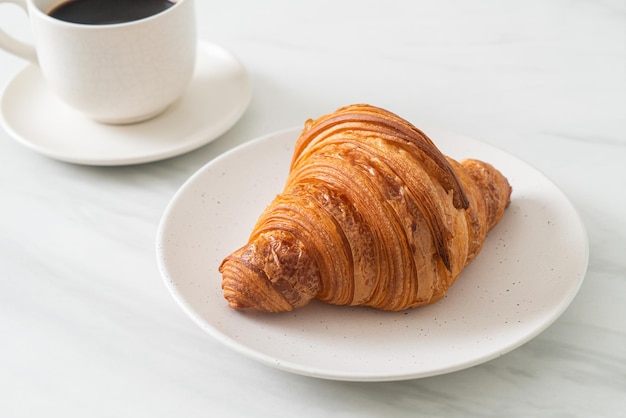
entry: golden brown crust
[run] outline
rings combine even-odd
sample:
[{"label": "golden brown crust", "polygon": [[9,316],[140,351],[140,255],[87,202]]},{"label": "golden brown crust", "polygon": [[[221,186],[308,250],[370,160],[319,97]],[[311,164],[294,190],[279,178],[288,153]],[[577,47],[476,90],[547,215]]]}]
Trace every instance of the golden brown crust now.
[{"label": "golden brown crust", "polygon": [[464,267],[476,257],[489,230],[500,220],[509,201],[511,189],[506,179],[489,164],[474,160],[459,163],[443,155],[425,134],[396,115],[382,109],[366,105],[352,105],[318,119],[308,121],[296,144],[289,174],[284,190],[261,215],[246,245],[226,258],[220,267],[224,295],[233,309],[249,307],[270,312],[284,311],[303,306],[314,298],[331,304],[368,306],[385,310],[401,310],[434,302],[442,298]]}]

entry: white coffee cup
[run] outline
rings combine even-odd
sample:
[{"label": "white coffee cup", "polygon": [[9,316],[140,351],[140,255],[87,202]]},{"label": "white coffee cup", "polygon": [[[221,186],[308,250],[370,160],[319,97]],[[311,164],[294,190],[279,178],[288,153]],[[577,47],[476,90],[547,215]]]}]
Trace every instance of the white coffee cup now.
[{"label": "white coffee cup", "polygon": [[72,23],[49,16],[50,11],[67,0],[0,0],[0,3],[13,3],[23,8],[29,16],[34,41],[33,45],[20,41],[0,30],[0,47],[39,66],[48,86],[62,101],[90,118],[100,122],[116,124],[134,123],[151,118],[161,113],[181,96],[192,77],[195,63],[197,38],[193,0],[172,0],[174,5],[154,15],[124,23],[102,24],[86,24]]}]

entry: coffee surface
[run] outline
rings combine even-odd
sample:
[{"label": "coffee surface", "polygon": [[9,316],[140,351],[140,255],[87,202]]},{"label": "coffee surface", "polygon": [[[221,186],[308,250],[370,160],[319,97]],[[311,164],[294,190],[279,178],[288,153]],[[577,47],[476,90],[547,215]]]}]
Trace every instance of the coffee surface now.
[{"label": "coffee surface", "polygon": [[53,17],[64,21],[82,24],[102,25],[109,24],[123,23],[141,19],[157,14],[173,6],[177,2],[174,0],[72,0],[60,4],[47,13]]}]

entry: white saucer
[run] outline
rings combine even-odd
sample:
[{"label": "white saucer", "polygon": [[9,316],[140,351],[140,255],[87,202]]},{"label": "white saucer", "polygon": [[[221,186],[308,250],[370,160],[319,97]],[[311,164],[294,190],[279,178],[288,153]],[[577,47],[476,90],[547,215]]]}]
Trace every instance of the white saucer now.
[{"label": "white saucer", "polygon": [[191,151],[212,141],[224,133],[234,125],[246,110],[251,98],[251,85],[244,67],[231,53],[214,44],[199,41],[196,67],[194,77],[183,97],[158,117],[139,124],[118,126],[101,124],[85,118],[59,100],[47,87],[39,69],[31,65],[19,72],[8,84],[4,90],[0,104],[0,120],[5,130],[20,143],[44,155],[59,160],[78,164],[110,166],[144,163],[172,157]]}]

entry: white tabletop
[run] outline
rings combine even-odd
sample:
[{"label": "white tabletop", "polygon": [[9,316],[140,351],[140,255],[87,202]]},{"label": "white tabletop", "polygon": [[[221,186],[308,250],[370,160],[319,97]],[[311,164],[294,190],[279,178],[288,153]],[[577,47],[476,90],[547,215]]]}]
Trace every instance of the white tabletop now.
[{"label": "white tabletop", "polygon": [[[242,1],[197,2],[200,38],[220,45],[234,53],[245,64],[254,88],[251,105],[238,123],[214,142],[185,155],[149,164],[109,168],[69,164],[49,159],[19,144],[3,129],[0,134],[0,417],[222,417],[527,416],[623,416],[626,405],[626,196],[626,7],[623,1],[586,2],[414,1],[390,2],[321,0],[316,2]],[[304,120],[352,103],[371,103],[409,118],[414,124],[440,127],[487,142],[521,158],[547,175],[568,196],[587,228],[590,246],[589,270],[580,291],[565,313],[538,337],[499,358],[462,371],[415,380],[381,383],[359,383],[325,380],[291,374],[248,359],[213,339],[188,319],[164,287],[155,258],[156,231],[164,209],[182,183],[207,162],[232,147],[273,131],[301,125]],[[29,38],[26,19],[12,6],[1,5],[0,27]],[[0,50],[0,84],[5,85],[26,64]]]}]

